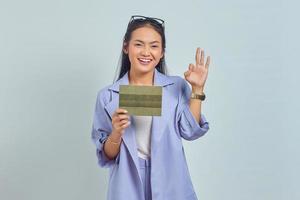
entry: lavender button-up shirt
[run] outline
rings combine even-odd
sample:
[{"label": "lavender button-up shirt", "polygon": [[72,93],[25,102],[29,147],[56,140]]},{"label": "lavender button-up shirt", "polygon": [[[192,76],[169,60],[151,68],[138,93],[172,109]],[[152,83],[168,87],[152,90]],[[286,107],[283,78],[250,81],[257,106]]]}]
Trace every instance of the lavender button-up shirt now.
[{"label": "lavender button-up shirt", "polygon": [[[163,87],[162,102],[162,116],[153,116],[151,131],[151,178],[152,198],[155,200],[197,200],[191,180],[187,165],[182,142],[182,138],[189,140],[194,140],[202,136],[208,131],[209,127],[208,123],[202,113],[200,123],[196,121],[189,109],[189,102],[191,90],[186,81],[180,77],[176,76],[169,76],[162,74],[155,69],[154,76],[154,85]],[[120,147],[120,151],[116,158],[112,160],[107,159],[103,151],[103,145],[112,130],[111,118],[119,103],[119,85],[129,85],[127,72],[122,78],[113,84],[100,90],[98,94],[95,109],[92,131],[92,139],[96,146],[96,152],[99,165],[110,169],[108,196],[107,200],[144,200],[144,194],[141,179],[138,168],[139,167],[134,125],[132,123],[126,130],[122,137],[123,141]]]}]

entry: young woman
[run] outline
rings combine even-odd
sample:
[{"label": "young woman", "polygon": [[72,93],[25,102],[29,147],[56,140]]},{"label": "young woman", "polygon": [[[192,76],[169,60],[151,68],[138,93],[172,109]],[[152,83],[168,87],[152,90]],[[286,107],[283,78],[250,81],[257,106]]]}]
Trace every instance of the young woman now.
[{"label": "young woman", "polygon": [[[184,152],[182,138],[189,140],[194,140],[204,135],[209,129],[208,123],[201,111],[201,103],[205,98],[203,91],[207,77],[210,57],[204,58],[204,50],[197,48],[196,53],[195,64],[190,64],[187,70],[184,74],[185,80],[178,76],[166,76],[165,59],[165,49],[166,45],[164,29],[164,21],[160,19],[141,16],[132,16],[127,28],[122,47],[122,61],[118,79],[111,85],[104,88],[98,92],[93,123],[92,138],[97,148],[97,155],[100,167],[110,167],[110,175],[108,195],[108,200],[193,200],[197,199],[190,177]],[[119,100],[119,85],[140,85],[159,86],[163,87],[162,100],[162,116],[130,116],[126,110],[118,108]]]}]

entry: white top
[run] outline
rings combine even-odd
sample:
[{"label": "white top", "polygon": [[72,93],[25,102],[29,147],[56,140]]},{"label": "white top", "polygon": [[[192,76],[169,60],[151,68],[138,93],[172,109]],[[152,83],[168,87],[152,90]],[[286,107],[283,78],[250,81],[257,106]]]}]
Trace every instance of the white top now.
[{"label": "white top", "polygon": [[133,116],[133,122],[135,126],[136,138],[137,147],[138,153],[138,157],[145,159],[148,159],[151,155],[151,132],[152,120],[152,116]]}]

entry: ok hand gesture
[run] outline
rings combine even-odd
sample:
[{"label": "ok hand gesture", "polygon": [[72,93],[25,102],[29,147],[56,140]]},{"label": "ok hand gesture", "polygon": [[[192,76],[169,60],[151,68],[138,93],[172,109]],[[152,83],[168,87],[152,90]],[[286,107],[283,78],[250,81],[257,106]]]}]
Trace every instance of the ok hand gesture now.
[{"label": "ok hand gesture", "polygon": [[185,79],[191,84],[192,88],[200,90],[203,90],[207,77],[208,73],[208,70],[210,62],[210,56],[207,57],[206,62],[203,61],[205,61],[204,56],[204,50],[197,47],[195,59],[196,60],[196,64],[189,64],[188,70],[184,73]]}]

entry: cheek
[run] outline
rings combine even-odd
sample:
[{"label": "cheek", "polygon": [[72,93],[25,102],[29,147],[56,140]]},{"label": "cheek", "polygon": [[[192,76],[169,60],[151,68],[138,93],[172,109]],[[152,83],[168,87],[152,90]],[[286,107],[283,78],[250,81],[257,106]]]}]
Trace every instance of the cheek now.
[{"label": "cheek", "polygon": [[129,49],[128,47],[128,56],[130,59],[134,57],[136,54],[136,50],[135,49],[130,47]]},{"label": "cheek", "polygon": [[160,59],[164,56],[163,55],[162,51],[157,51],[156,56],[155,54],[156,58]]},{"label": "cheek", "polygon": [[138,55],[140,50],[139,49],[134,47],[130,47],[128,50],[129,56],[132,57],[137,55],[137,53]]}]

